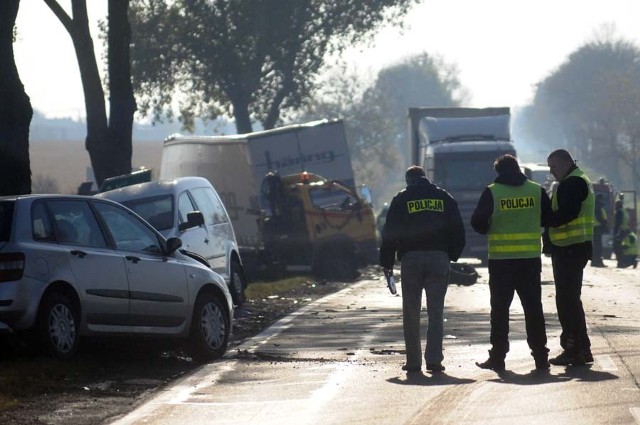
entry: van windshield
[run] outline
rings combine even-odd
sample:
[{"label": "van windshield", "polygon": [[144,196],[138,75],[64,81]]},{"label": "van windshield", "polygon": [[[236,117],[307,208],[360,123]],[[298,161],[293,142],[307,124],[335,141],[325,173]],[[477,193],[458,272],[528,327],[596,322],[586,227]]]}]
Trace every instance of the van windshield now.
[{"label": "van windshield", "polygon": [[153,226],[156,230],[161,231],[169,229],[173,227],[174,213],[172,195],[164,195],[162,196],[158,196],[146,198],[140,198],[130,201],[123,202],[123,204],[132,210]]}]

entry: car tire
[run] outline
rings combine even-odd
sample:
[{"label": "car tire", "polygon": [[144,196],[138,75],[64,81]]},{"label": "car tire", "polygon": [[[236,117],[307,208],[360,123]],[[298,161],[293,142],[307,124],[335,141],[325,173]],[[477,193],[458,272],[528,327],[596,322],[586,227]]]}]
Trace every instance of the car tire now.
[{"label": "car tire", "polygon": [[229,289],[232,297],[233,302],[235,306],[239,306],[243,305],[246,300],[246,296],[245,292],[246,286],[246,282],[244,272],[242,267],[237,260],[232,260],[231,264],[230,279],[230,285]]},{"label": "car tire", "polygon": [[189,351],[192,358],[197,361],[208,361],[220,358],[226,351],[231,330],[229,316],[222,301],[214,294],[210,292],[206,292],[199,295],[194,308],[189,340]]},{"label": "car tire", "polygon": [[78,349],[79,341],[79,313],[76,305],[69,296],[61,292],[53,292],[46,295],[41,304],[38,316],[37,325],[37,337],[40,348],[48,354],[61,359],[68,359],[73,357]]}]

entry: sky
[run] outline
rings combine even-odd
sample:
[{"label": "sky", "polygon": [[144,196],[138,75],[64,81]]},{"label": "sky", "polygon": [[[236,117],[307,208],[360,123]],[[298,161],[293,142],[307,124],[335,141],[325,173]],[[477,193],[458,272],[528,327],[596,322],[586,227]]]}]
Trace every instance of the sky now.
[{"label": "sky", "polygon": [[[640,44],[640,2],[632,0],[423,0],[406,18],[405,29],[385,28],[376,36],[372,46],[350,48],[343,58],[361,73],[371,75],[381,68],[414,54],[425,52],[442,57],[446,62],[457,66],[460,81],[470,94],[470,107],[508,106],[516,109],[531,102],[536,83],[542,80],[566,60],[569,54],[597,36],[613,29],[615,36]],[[79,119],[84,118],[84,102],[76,58],[70,38],[63,26],[41,0],[21,0],[17,21],[18,40],[14,47],[18,71],[34,108],[48,117],[67,117]],[[87,1],[94,44],[98,58],[103,52],[98,38],[97,21],[106,15],[107,0]],[[59,0],[60,4],[70,11],[70,0]],[[100,58],[99,67],[104,67]]]}]

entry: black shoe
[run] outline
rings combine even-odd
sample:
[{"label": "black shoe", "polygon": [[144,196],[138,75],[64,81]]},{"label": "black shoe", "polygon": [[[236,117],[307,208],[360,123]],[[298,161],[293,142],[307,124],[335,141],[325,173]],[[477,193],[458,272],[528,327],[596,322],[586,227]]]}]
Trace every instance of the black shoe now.
[{"label": "black shoe", "polygon": [[556,357],[549,360],[550,363],[557,366],[580,365],[584,365],[586,362],[585,355],[581,354],[576,354],[570,353],[564,350],[561,354]]},{"label": "black shoe", "polygon": [[446,369],[445,368],[441,363],[430,363],[426,365],[426,370],[432,372],[442,372]]},{"label": "black shoe", "polygon": [[537,370],[545,370],[550,368],[550,364],[548,359],[546,355],[545,357],[543,357],[535,358],[535,366]]},{"label": "black shoe", "polygon": [[504,371],[505,369],[505,364],[504,360],[500,360],[490,357],[486,361],[481,363],[477,362],[475,363],[479,368],[484,369],[488,369],[496,371]]},{"label": "black shoe", "polygon": [[405,364],[405,365],[402,366],[402,370],[408,372],[419,372],[421,371],[421,367],[420,366],[414,367],[410,367]]},{"label": "black shoe", "polygon": [[583,355],[585,363],[592,363],[594,362],[594,358],[590,350],[584,352]]}]

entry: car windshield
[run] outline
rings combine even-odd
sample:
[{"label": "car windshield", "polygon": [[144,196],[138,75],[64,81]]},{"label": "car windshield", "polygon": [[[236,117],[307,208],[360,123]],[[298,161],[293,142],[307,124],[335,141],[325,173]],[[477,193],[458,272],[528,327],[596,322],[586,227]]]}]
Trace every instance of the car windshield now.
[{"label": "car windshield", "polygon": [[173,227],[174,212],[173,207],[172,195],[162,195],[164,196],[159,196],[132,200],[123,202],[122,203],[144,219],[156,229],[156,230],[161,231],[169,229]]},{"label": "car windshield", "polygon": [[14,207],[14,201],[4,201],[0,203],[0,242],[7,242],[10,237]]}]

